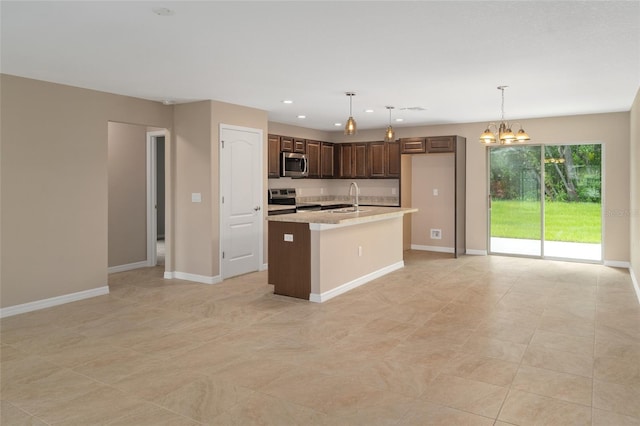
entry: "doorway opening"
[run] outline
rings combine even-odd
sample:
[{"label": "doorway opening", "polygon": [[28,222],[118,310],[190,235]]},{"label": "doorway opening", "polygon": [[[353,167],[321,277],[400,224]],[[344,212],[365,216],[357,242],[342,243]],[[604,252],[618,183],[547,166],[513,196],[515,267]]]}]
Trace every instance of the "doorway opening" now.
[{"label": "doorway opening", "polygon": [[148,173],[147,180],[147,247],[149,266],[165,265],[166,252],[165,239],[165,131],[151,131],[147,133],[147,169]]},{"label": "doorway opening", "polygon": [[494,147],[489,148],[489,190],[490,194],[489,219],[489,253],[596,262],[602,262],[602,153],[601,144],[573,144],[569,145],[533,145]]}]

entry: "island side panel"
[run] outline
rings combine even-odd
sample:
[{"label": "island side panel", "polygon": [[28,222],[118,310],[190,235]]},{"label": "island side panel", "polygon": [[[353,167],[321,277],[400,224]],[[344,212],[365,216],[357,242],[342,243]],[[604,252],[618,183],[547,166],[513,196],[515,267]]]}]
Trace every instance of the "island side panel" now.
[{"label": "island side panel", "polygon": [[[308,223],[278,222],[270,221],[268,229],[268,283],[274,285],[274,293],[308,300],[310,295],[311,283],[310,233]],[[293,241],[285,241],[285,234],[292,236]]]},{"label": "island side panel", "polygon": [[312,231],[312,293],[321,295],[353,282],[364,278],[369,275],[393,266],[403,263],[403,217],[398,217],[381,221],[364,223],[333,229],[318,231]]}]

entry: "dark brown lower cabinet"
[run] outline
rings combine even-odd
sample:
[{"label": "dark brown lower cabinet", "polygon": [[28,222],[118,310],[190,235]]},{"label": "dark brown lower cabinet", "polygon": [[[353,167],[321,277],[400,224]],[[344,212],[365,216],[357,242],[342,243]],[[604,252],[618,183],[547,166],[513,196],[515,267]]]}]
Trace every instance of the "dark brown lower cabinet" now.
[{"label": "dark brown lower cabinet", "polygon": [[274,285],[274,293],[308,300],[310,295],[311,281],[311,259],[310,232],[308,223],[300,223],[268,221],[268,283]]}]

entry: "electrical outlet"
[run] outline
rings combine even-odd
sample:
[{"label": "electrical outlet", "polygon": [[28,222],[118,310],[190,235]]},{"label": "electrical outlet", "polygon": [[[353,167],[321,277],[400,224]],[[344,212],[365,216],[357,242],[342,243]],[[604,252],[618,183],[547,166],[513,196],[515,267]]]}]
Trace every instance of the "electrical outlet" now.
[{"label": "electrical outlet", "polygon": [[362,246],[358,246],[358,256],[361,257],[362,255]]},{"label": "electrical outlet", "polygon": [[441,239],[442,237],[441,229],[430,229],[431,240],[432,239]]},{"label": "electrical outlet", "polygon": [[293,242],[294,240],[293,234],[289,234],[285,233],[284,236],[284,241],[287,242]]},{"label": "electrical outlet", "polygon": [[433,191],[433,196],[438,196],[439,194],[439,192],[437,188],[434,188]]}]

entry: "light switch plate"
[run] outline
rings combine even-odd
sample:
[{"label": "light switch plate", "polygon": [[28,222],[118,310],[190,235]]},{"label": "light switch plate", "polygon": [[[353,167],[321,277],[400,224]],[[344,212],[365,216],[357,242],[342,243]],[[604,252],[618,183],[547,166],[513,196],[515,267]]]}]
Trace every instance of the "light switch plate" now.
[{"label": "light switch plate", "polygon": [[197,203],[203,202],[202,201],[202,197],[201,193],[193,193],[192,192],[191,197],[192,202]]}]

